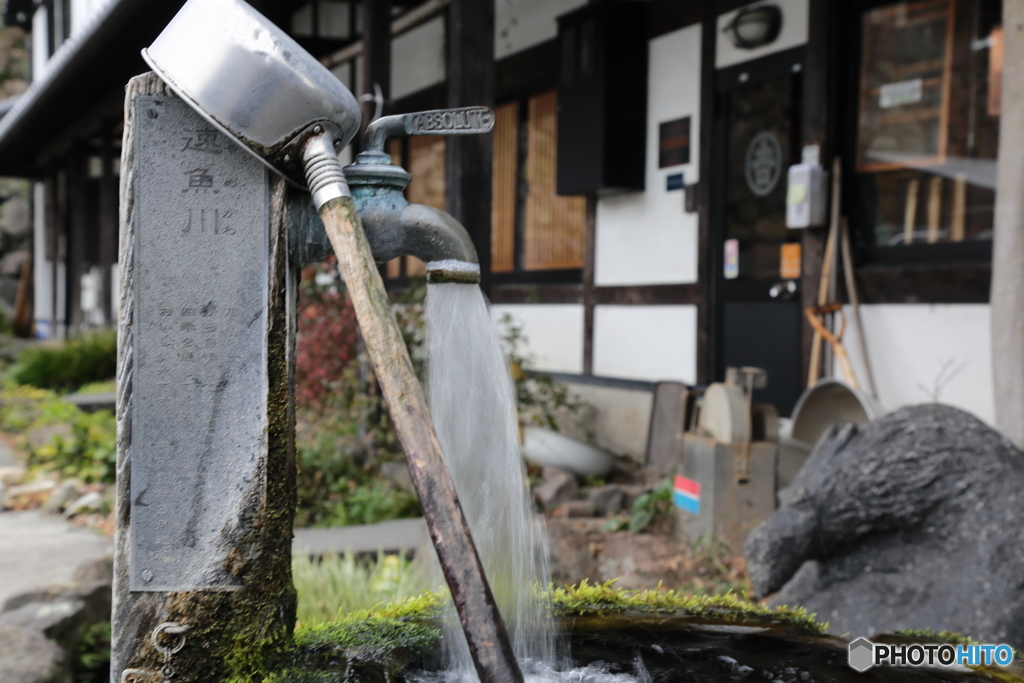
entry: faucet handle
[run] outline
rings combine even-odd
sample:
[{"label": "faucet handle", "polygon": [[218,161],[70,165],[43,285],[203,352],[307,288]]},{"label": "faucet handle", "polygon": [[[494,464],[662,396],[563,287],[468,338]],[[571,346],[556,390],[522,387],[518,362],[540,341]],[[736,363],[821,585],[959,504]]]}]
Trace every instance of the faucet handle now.
[{"label": "faucet handle", "polygon": [[495,114],[490,108],[481,106],[427,111],[384,117],[372,122],[366,129],[364,147],[365,151],[383,152],[385,141],[390,137],[398,135],[467,135],[488,133],[494,128]]}]

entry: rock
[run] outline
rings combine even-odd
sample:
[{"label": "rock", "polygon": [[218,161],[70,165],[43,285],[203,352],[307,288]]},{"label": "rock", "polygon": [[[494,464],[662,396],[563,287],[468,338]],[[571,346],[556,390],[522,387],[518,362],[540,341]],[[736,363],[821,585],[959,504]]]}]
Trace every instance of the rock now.
[{"label": "rock", "polygon": [[[26,259],[30,257],[30,253],[26,250],[20,250],[7,253],[0,260],[0,275],[5,276],[18,276]],[[0,216],[0,226],[3,226],[3,218]],[[2,214],[6,204],[0,210],[0,214]]]},{"label": "rock", "polygon": [[[111,597],[110,573],[100,560],[84,564],[75,572],[90,580],[86,583],[72,583],[47,586],[14,596],[8,599],[0,612],[0,634],[15,628],[18,633],[33,634],[50,643],[59,653],[57,662],[72,662],[76,660],[82,636],[86,629],[110,619]],[[3,635],[0,636],[0,681],[8,682],[4,665]],[[66,681],[70,678],[26,678],[25,682]]]},{"label": "rock", "polygon": [[56,584],[35,589],[8,598],[0,610],[0,616],[19,609],[31,603],[51,603],[73,601],[82,601],[87,612],[85,616],[91,621],[101,621],[109,617],[111,602],[111,586],[109,582],[93,581],[88,583],[80,583]]},{"label": "rock", "polygon": [[113,582],[113,555],[107,555],[107,556],[88,561],[83,563],[76,568],[72,576],[72,580],[84,584],[90,584],[96,582],[101,582],[111,586]]},{"label": "rock", "polygon": [[655,485],[635,484],[613,484],[592,488],[587,493],[587,498],[594,507],[597,514],[606,515],[614,515],[631,509],[634,502],[638,497],[652,490]]},{"label": "rock", "polygon": [[552,513],[554,517],[581,518],[593,517],[596,514],[594,508],[589,501],[570,500],[559,505]]},{"label": "rock", "polygon": [[0,614],[0,626],[15,626],[42,633],[53,641],[75,640],[77,630],[81,623],[86,604],[83,600],[72,597],[67,597],[53,601],[35,601],[27,603],[15,609]]},{"label": "rock", "polygon": [[623,487],[618,485],[608,485],[606,486],[594,487],[587,492],[587,499],[598,515],[605,516],[612,516],[626,509],[627,498],[627,494]]},{"label": "rock", "polygon": [[40,506],[45,503],[56,486],[56,482],[49,480],[43,480],[7,488],[3,500],[3,508],[22,509]]},{"label": "rock", "polygon": [[50,424],[37,427],[29,431],[26,436],[28,444],[31,450],[35,451],[49,444],[58,436],[62,439],[68,441],[74,438],[73,429],[69,423],[63,422]]},{"label": "rock", "polygon": [[16,486],[23,483],[27,475],[27,468],[19,466],[10,466],[8,467],[0,467],[0,483],[11,486]]},{"label": "rock", "polygon": [[41,633],[16,626],[0,626],[0,671],[3,675],[3,683],[70,683],[71,675],[64,653],[57,645],[51,642]]},{"label": "rock", "polygon": [[51,513],[59,513],[70,504],[80,498],[81,494],[79,489],[80,483],[76,480],[71,479],[60,483],[53,491],[50,495],[44,507],[45,511]]},{"label": "rock", "polygon": [[403,462],[392,461],[382,463],[380,467],[382,474],[398,488],[410,492],[415,492],[407,464]]},{"label": "rock", "polygon": [[745,549],[754,592],[760,597],[778,590],[771,603],[801,606],[830,623],[832,632],[863,636],[901,629],[948,630],[968,634],[980,641],[1024,647],[1024,561],[1019,552],[1024,540],[1024,454],[997,432],[969,414],[949,406],[930,404],[901,409],[861,427],[851,425],[825,433],[790,487],[780,494],[784,504],[748,536]]},{"label": "rock", "polygon": [[102,493],[98,491],[92,491],[79,497],[67,506],[64,515],[66,517],[71,517],[75,515],[90,512],[102,512],[104,505],[104,499]]},{"label": "rock", "polygon": [[544,467],[543,472],[543,481],[534,490],[534,495],[544,508],[553,508],[561,503],[574,498],[577,491],[577,484],[574,476],[566,471],[551,467]]},{"label": "rock", "polygon": [[635,534],[628,532],[603,533],[599,530],[606,523],[603,519],[569,518],[551,518],[547,522],[550,539],[552,577],[558,583],[577,583],[585,578],[593,585],[616,579],[616,587],[631,589],[654,588],[660,581],[665,585],[678,585],[682,579],[687,549],[679,538],[674,535]]},{"label": "rock", "polygon": [[[0,207],[0,231],[15,236],[26,234],[30,226],[31,212],[29,201],[22,197],[15,196],[4,202]],[[18,272],[10,268],[3,274],[9,274]],[[27,254],[27,252],[12,252],[9,257],[13,254]]]}]

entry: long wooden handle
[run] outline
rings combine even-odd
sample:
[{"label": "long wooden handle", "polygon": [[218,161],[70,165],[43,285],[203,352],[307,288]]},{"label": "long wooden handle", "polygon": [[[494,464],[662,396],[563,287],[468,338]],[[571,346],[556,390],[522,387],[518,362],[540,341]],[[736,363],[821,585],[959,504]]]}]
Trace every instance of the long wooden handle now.
[{"label": "long wooden handle", "polygon": [[412,481],[420,498],[429,531],[463,626],[479,677],[483,683],[522,683],[523,677],[515,658],[508,633],[496,605],[456,494],[455,488],[430,417],[422,387],[415,373],[359,217],[350,197],[330,199],[321,207],[319,213],[331,242],[359,323],[366,346],[408,463]]},{"label": "long wooden handle", "polygon": [[[830,225],[824,255],[817,302],[818,307],[824,306],[828,302],[831,277],[839,225],[840,202],[841,196],[841,163],[839,157],[834,157],[832,171],[832,187],[830,213]],[[807,388],[813,387],[817,382],[821,374],[822,336],[816,329],[812,339]]]}]

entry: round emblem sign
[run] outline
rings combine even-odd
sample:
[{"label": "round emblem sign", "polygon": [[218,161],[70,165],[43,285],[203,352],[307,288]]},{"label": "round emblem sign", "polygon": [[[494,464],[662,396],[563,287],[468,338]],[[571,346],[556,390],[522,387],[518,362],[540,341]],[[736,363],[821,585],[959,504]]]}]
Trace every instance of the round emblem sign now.
[{"label": "round emblem sign", "polygon": [[779,141],[775,134],[769,131],[763,131],[754,136],[747,149],[745,163],[745,174],[748,187],[757,197],[763,197],[769,194],[776,186],[781,175],[782,165],[782,149]]}]

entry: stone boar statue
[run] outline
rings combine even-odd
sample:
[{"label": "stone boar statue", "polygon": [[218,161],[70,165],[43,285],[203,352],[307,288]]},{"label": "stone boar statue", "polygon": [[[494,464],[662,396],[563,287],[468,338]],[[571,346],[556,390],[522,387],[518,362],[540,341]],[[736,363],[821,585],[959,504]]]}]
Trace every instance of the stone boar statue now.
[{"label": "stone boar statue", "polygon": [[861,427],[850,425],[826,432],[791,486],[780,493],[781,507],[747,537],[745,552],[755,593],[761,597],[777,591],[771,603],[805,607],[830,625],[830,631],[853,638],[901,629],[952,630],[986,642],[1024,647],[1024,454],[1003,436],[970,414],[947,405],[927,404],[903,408]]}]

